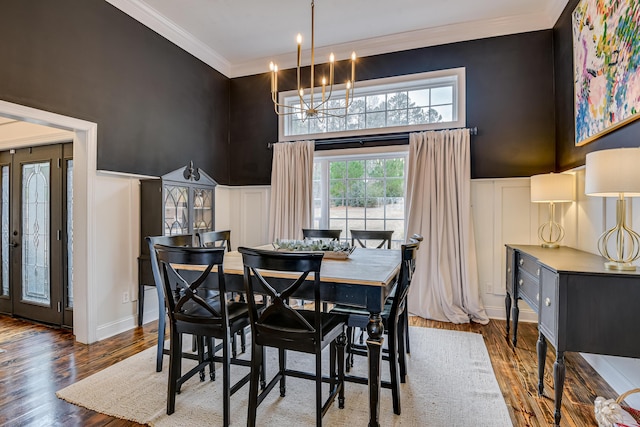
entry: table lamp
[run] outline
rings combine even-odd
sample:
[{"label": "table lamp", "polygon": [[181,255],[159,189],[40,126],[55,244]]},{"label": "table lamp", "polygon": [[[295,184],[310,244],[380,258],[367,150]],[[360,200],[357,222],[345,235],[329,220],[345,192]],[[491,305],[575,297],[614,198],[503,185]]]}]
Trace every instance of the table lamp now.
[{"label": "table lamp", "polygon": [[598,241],[598,249],[601,255],[609,261],[605,263],[606,268],[617,270],[635,270],[636,266],[631,264],[640,257],[640,235],[631,229],[626,223],[626,202],[625,197],[640,197],[640,147],[635,148],[621,148],[597,151],[588,153],[586,157],[585,192],[588,196],[617,197],[616,208],[616,225],[602,234]]},{"label": "table lamp", "polygon": [[575,198],[575,182],[574,175],[565,173],[557,174],[556,173],[535,175],[531,177],[531,201],[535,203],[549,203],[549,209],[548,222],[542,224],[538,230],[538,235],[542,242],[541,246],[547,248],[555,248],[559,247],[559,242],[564,236],[564,229],[559,223],[555,222],[555,203],[568,202],[572,202]]}]

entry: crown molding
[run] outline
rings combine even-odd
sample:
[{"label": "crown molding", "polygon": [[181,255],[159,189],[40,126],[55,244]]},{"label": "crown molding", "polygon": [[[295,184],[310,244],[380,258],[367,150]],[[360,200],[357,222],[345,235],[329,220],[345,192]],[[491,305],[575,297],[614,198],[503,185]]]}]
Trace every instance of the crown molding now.
[{"label": "crown molding", "polygon": [[550,27],[553,28],[557,22],[568,3],[568,0],[550,0],[546,11],[548,18]]},{"label": "crown molding", "polygon": [[168,40],[213,68],[227,77],[229,77],[230,63],[222,56],[179,26],[159,13],[142,0],[105,0],[110,4]]},{"label": "crown molding", "polygon": [[[316,48],[315,53],[318,58],[327,58],[332,51],[338,60],[349,58],[352,51],[356,51],[359,57],[369,56],[431,46],[552,28],[566,6],[568,0],[550,0],[544,11],[533,15],[521,15],[461,23],[401,33],[380,37],[323,47]],[[143,0],[105,0],[110,4],[210,66],[227,77],[232,78],[268,72],[269,61],[277,62],[280,69],[295,68],[295,45],[290,54],[253,59],[249,61],[232,64],[218,53],[151,7]],[[307,50],[302,55],[308,59],[311,53]]]},{"label": "crown molding", "polygon": [[[315,48],[315,58],[327,58],[332,51],[338,60],[348,59],[354,50],[359,57],[363,57],[399,51],[471,40],[539,30],[552,28],[556,21],[550,23],[549,11],[545,11],[534,15],[522,15],[448,25],[421,30],[412,31],[325,47]],[[290,54],[267,58],[262,58],[237,64],[232,64],[230,70],[230,78],[267,72],[269,62],[273,61],[277,63],[280,69],[294,68],[296,64],[294,45]],[[311,51],[305,50],[302,56],[308,60]],[[567,0],[556,0],[560,3]],[[322,59],[319,63],[326,62]]]}]

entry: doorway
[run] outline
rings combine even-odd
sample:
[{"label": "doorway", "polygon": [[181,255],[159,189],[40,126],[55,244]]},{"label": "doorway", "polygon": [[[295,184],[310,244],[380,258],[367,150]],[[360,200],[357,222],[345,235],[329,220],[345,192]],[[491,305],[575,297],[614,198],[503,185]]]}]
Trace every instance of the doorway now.
[{"label": "doorway", "polygon": [[73,181],[73,143],[66,143],[43,146],[24,148],[0,152],[0,215],[1,235],[0,248],[1,270],[0,311],[28,319],[57,326],[73,327],[72,229]]}]

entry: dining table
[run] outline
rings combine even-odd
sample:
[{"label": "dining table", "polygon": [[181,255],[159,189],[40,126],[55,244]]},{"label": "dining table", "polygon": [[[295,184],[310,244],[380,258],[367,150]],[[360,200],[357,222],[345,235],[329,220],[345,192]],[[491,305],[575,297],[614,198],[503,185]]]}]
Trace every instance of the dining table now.
[{"label": "dining table", "polygon": [[[369,321],[366,329],[368,336],[366,342],[368,353],[368,383],[370,416],[368,426],[379,427],[379,408],[381,381],[382,348],[384,340],[384,328],[381,315],[385,302],[395,284],[395,279],[400,269],[401,255],[400,250],[386,249],[355,248],[347,258],[339,259],[326,256],[323,260],[320,273],[320,293],[323,303],[348,305],[366,309],[369,313]],[[223,266],[227,291],[234,292],[244,292],[244,268],[241,254],[237,251],[232,251],[225,254]],[[309,278],[292,297],[302,299],[313,299],[313,281]],[[262,271],[265,276],[283,278],[283,289],[287,279],[298,276],[281,272]],[[180,266],[182,270],[195,269],[202,269],[197,266]],[[261,249],[274,249],[271,245],[257,247]],[[259,285],[254,291],[260,292]]]}]

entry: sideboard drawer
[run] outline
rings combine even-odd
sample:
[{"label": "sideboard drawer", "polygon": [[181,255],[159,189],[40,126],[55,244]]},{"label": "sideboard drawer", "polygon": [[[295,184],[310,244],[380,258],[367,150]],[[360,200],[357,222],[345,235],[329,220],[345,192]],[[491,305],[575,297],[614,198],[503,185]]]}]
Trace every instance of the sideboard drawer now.
[{"label": "sideboard drawer", "polygon": [[518,268],[522,269],[530,274],[535,277],[540,277],[540,266],[537,259],[531,256],[524,254],[520,252],[517,252],[517,256],[518,258],[517,263]]},{"label": "sideboard drawer", "polygon": [[540,299],[539,328],[554,346],[557,347],[557,343],[556,339],[557,335],[558,299],[558,274],[551,270],[543,267],[541,271],[540,288]]},{"label": "sideboard drawer", "polygon": [[517,282],[518,280],[518,296],[524,300],[535,312],[538,312],[539,286],[539,282],[538,278],[533,276],[521,268],[518,271]]}]

